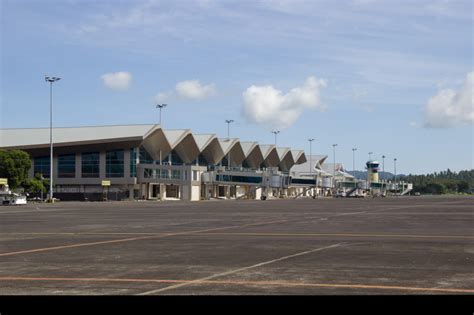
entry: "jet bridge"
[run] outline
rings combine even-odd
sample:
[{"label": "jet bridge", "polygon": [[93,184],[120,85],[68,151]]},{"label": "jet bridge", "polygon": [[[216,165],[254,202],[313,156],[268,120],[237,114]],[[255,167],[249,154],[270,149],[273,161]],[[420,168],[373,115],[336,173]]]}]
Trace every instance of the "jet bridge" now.
[{"label": "jet bridge", "polygon": [[291,177],[278,171],[277,168],[268,168],[261,170],[255,170],[243,168],[229,168],[219,167],[203,174],[202,183],[208,187],[215,187],[212,190],[215,198],[223,197],[240,199],[246,196],[253,199],[265,199],[272,196],[279,197],[283,195],[290,182]]}]

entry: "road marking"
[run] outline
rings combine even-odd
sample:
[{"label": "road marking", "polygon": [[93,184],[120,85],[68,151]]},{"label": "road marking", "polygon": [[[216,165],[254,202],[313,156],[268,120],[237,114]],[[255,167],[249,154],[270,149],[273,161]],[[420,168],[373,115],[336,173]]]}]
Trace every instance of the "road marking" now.
[{"label": "road marking", "polygon": [[[277,223],[284,223],[300,221],[306,221],[314,219],[319,219],[321,215],[308,217],[305,218],[284,219],[246,224],[238,226],[229,226],[225,227],[201,230],[195,231],[181,232],[157,235],[153,235],[133,238],[121,239],[105,241],[75,244],[43,248],[19,251],[14,252],[0,253],[0,257],[32,253],[71,248],[107,244],[140,240],[158,238],[180,235],[189,235],[198,233],[229,229],[263,225]],[[336,214],[330,217],[342,216],[359,214],[363,213],[384,211],[405,208],[420,207],[424,205],[403,205],[389,208],[346,213],[340,214]]]},{"label": "road marking", "polygon": [[246,232],[238,233],[218,233],[199,233],[199,235],[207,235],[230,236],[240,236],[238,235],[247,236],[299,236],[303,237],[312,236],[324,236],[333,237],[331,236],[340,237],[373,237],[406,238],[442,238],[465,239],[474,239],[474,236],[470,236],[458,235],[460,236],[452,235],[414,235],[392,234],[363,234],[341,233],[250,233],[244,233]]},{"label": "road marking", "polygon": [[[452,239],[474,239],[474,236],[458,235],[427,235],[405,234],[372,234],[350,233],[269,233],[247,232],[223,232],[225,233],[217,232],[194,232],[182,232],[186,235],[201,235],[210,236],[214,235],[219,236],[284,236],[307,237],[311,237],[313,236],[320,237],[376,237],[399,238],[437,238],[441,239],[445,238]],[[136,235],[159,236],[172,236],[173,232],[163,232],[159,233],[153,232],[83,232],[60,233],[48,232],[17,233],[11,232],[13,233],[0,233],[0,236],[31,235],[46,235],[44,236],[53,235],[68,235],[72,236],[91,235]]]},{"label": "road marking", "polygon": [[216,274],[206,277],[199,279],[194,280],[179,284],[172,285],[167,287],[149,291],[138,294],[139,295],[149,295],[159,293],[170,290],[179,288],[185,286],[202,283],[203,281],[207,281],[215,278],[229,275],[255,268],[263,266],[284,260],[308,254],[324,250],[349,245],[345,243],[339,243],[331,245],[310,250],[286,256],[268,261],[237,269],[232,270],[225,272]]},{"label": "road marking", "polygon": [[162,238],[170,236],[187,235],[213,231],[223,230],[227,229],[238,228],[261,225],[270,224],[280,222],[285,222],[285,220],[278,220],[274,221],[270,221],[254,223],[246,224],[238,226],[230,226],[215,228],[199,230],[180,232],[146,236],[140,237],[121,239],[112,240],[95,242],[82,243],[76,244],[66,245],[50,247],[34,249],[4,253],[0,253],[0,257],[11,256],[15,255],[32,253],[50,251],[54,250],[65,249],[97,245],[106,244],[118,243],[132,241],[150,239],[158,238]]},{"label": "road marking", "polygon": [[[298,282],[276,281],[251,281],[229,280],[203,280],[198,284],[203,285],[224,285],[271,286],[294,287],[311,287],[334,288],[361,289],[372,289],[395,290],[409,291],[426,292],[463,293],[474,293],[474,289],[448,288],[417,287],[401,286],[379,285],[355,284],[350,284],[312,283]],[[175,284],[182,284],[191,282],[192,280],[155,279],[112,278],[77,278],[55,277],[6,277],[0,277],[0,281],[46,281],[69,282],[94,282],[137,283],[152,283]]]}]

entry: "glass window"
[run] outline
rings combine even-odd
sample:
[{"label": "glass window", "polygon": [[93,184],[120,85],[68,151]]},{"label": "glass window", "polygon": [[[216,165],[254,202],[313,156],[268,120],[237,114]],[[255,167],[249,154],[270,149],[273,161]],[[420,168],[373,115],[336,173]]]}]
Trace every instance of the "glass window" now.
[{"label": "glass window", "polygon": [[180,171],[178,170],[172,170],[172,179],[180,179]]},{"label": "glass window", "polygon": [[50,156],[44,156],[42,157],[35,157],[34,160],[34,174],[38,174],[37,173],[41,174],[45,178],[49,178],[50,176]]},{"label": "glass window", "polygon": [[136,169],[137,149],[135,148],[131,148],[130,151],[130,176],[132,177],[136,177]]},{"label": "glass window", "polygon": [[144,149],[146,148],[140,147],[140,156],[139,154],[140,163],[151,164],[153,164],[154,161],[150,154]]},{"label": "glass window", "polygon": [[171,165],[184,165],[184,163],[174,149],[164,160],[163,158],[163,162],[167,162],[171,161]]},{"label": "glass window", "polygon": [[153,170],[151,169],[145,168],[144,171],[144,177],[147,178],[152,178],[153,176]]},{"label": "glass window", "polygon": [[89,152],[85,153],[82,153],[81,160],[81,169],[82,177],[85,178],[96,178],[100,177],[100,156],[99,152]]},{"label": "glass window", "polygon": [[63,178],[74,178],[75,176],[75,168],[76,164],[75,158],[76,160],[75,154],[68,154],[66,155],[58,155],[58,177]]},{"label": "glass window", "polygon": [[107,151],[106,154],[106,177],[124,177],[124,150],[116,150],[112,151]]}]

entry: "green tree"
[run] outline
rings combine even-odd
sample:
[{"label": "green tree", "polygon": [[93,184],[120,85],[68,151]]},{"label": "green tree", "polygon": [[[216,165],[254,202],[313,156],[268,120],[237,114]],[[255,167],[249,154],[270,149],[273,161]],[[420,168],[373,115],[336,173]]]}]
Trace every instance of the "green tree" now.
[{"label": "green tree", "polygon": [[8,178],[8,183],[11,189],[14,189],[21,185],[28,177],[28,172],[32,165],[30,157],[26,152],[19,150],[0,150],[0,178]]},{"label": "green tree", "polygon": [[442,184],[436,183],[431,183],[426,186],[426,192],[433,194],[443,194],[447,192],[446,186]]},{"label": "green tree", "polygon": [[458,191],[464,193],[469,193],[470,191],[470,186],[468,182],[466,181],[460,181],[457,186],[458,186]]},{"label": "green tree", "polygon": [[45,180],[43,180],[41,174],[37,173],[33,179],[26,179],[22,184],[22,185],[25,189],[26,192],[33,193],[41,193],[41,192],[45,193],[48,191],[47,186],[48,184],[49,186],[49,182]]}]

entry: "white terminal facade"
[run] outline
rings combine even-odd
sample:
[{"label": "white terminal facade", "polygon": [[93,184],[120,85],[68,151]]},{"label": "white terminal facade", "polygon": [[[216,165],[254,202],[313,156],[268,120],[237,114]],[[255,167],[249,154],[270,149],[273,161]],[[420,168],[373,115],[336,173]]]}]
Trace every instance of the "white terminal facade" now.
[{"label": "white terminal facade", "polygon": [[[367,190],[371,183],[363,187],[349,174],[345,172],[341,164],[332,165],[324,163],[327,156],[306,156],[303,150],[294,150],[288,147],[279,147],[244,141],[234,138],[219,138],[214,134],[193,134],[190,129],[178,130],[161,129],[160,125],[139,125],[54,128],[53,138],[54,150],[53,156],[54,196],[60,200],[147,199],[165,200],[169,199],[192,200],[204,200],[215,198],[240,199],[258,199],[305,196],[324,196],[333,195],[339,191],[354,193],[359,190]],[[19,149],[28,152],[34,164],[29,172],[30,178],[40,173],[45,179],[50,175],[49,128],[28,128],[24,129],[0,129],[0,149]],[[109,181],[111,186],[103,186],[104,181]]]}]

